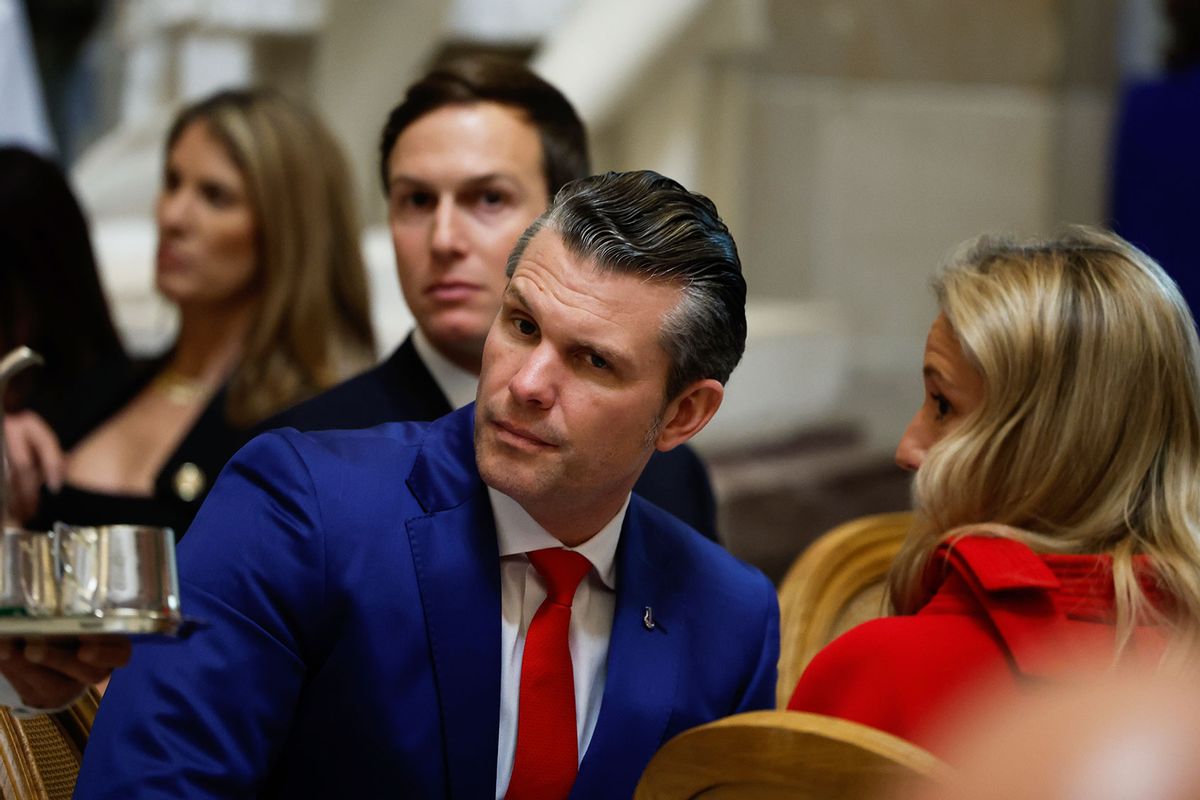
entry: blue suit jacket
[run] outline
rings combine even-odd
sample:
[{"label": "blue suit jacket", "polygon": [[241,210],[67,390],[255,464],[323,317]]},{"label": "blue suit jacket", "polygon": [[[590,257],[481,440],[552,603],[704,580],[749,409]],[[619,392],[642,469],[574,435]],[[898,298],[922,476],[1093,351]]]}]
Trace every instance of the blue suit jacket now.
[{"label": "blue suit jacket", "polygon": [[[77,785],[77,797],[494,797],[499,719],[500,640],[499,559],[490,503],[473,461],[473,405],[431,424],[396,423],[365,430],[301,434],[287,429],[256,438],[229,463],[179,550],[183,609],[211,624],[184,642],[138,643],[131,664],[115,674],[98,716]],[[618,586],[604,694],[595,732],[582,762],[572,798],[629,797],[647,761],[667,739],[686,728],[736,712],[772,706],[778,650],[778,611],[774,590],[766,578],[636,495],[629,506],[617,554]],[[642,625],[647,605],[658,625]]]}]

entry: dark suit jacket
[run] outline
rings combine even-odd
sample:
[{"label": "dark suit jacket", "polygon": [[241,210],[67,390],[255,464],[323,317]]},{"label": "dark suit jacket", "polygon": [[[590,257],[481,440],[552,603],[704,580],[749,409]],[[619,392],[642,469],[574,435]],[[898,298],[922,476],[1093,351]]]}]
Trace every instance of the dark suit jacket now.
[{"label": "dark suit jacket", "polygon": [[[433,423],[396,423],[360,431],[274,432],[256,438],[230,461],[181,546],[182,608],[210,625],[183,642],[139,643],[129,666],[115,673],[94,726],[77,786],[77,798],[415,797],[494,798],[500,702],[500,569],[491,505],[474,462],[472,405]],[[652,505],[634,496],[626,515],[616,556],[618,583],[603,698],[598,720],[571,797],[628,798],[648,760],[666,740],[685,729],[732,713],[773,706],[778,650],[778,608],[773,587],[762,575]],[[643,625],[644,608],[653,608],[654,628]]]},{"label": "dark suit jacket", "polygon": [[[395,421],[432,421],[450,412],[452,408],[419,356],[410,337],[382,364],[278,415],[264,424],[263,430],[281,427],[293,427],[301,431],[364,428]],[[712,540],[717,542],[715,500],[705,467],[693,450],[685,445],[665,453],[655,452],[634,489],[635,493],[674,515]]]}]

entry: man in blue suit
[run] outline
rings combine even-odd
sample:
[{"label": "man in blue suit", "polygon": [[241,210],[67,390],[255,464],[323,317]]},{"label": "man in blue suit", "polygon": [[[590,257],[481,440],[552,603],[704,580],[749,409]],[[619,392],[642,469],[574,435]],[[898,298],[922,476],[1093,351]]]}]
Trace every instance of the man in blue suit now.
[{"label": "man in blue suit", "polygon": [[[585,127],[564,95],[517,60],[472,54],[441,64],[410,86],[403,101],[391,111],[380,136],[380,173],[400,285],[417,327],[382,364],[267,421],[262,430],[283,427],[311,430],[362,428],[395,421],[431,421],[474,401],[485,339],[506,284],[505,261],[521,233],[546,207],[563,184],[590,174]],[[715,502],[705,466],[689,446],[653,455],[633,491],[716,541]]]},{"label": "man in blue suit", "polygon": [[[759,573],[630,491],[652,452],[681,445],[711,420],[745,344],[745,287],[735,246],[711,202],[652,172],[593,177],[569,184],[521,238],[509,261],[510,278],[485,346],[477,402],[430,424],[395,423],[358,431],[268,433],[253,440],[227,465],[183,542],[179,556],[183,608],[210,625],[185,641],[138,645],[129,666],[115,674],[98,716],[77,786],[77,798],[173,797],[629,798],[648,760],[667,739],[688,728],[729,714],[772,706],[778,653],[778,610],[772,585]],[[562,563],[575,570],[565,593]]]}]

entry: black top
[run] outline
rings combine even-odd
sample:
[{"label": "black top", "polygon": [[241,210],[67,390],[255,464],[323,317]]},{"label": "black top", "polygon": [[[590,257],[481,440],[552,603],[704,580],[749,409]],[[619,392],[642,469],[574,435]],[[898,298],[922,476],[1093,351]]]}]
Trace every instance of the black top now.
[{"label": "black top", "polygon": [[[263,423],[261,429],[292,427],[302,431],[330,429],[358,429],[396,421],[431,421],[452,412],[451,405],[418,355],[410,335],[388,359],[374,368],[289,409]],[[674,515],[712,540],[717,541],[715,500],[705,467],[693,450],[685,445],[666,452],[654,452],[634,489],[638,495]]]},{"label": "black top", "polygon": [[[171,527],[178,538],[183,535],[220,470],[228,459],[248,440],[250,431],[230,425],[225,416],[226,391],[222,389],[214,397],[162,466],[155,480],[153,494],[149,496],[107,494],[65,484],[57,495],[43,489],[37,515],[27,526],[35,530],[47,530],[57,521],[80,525],[135,524]],[[56,428],[64,451],[68,451],[105,421],[120,410],[158,374],[165,364],[165,357],[135,365],[133,373],[121,379],[106,381],[73,398],[79,411]]]}]

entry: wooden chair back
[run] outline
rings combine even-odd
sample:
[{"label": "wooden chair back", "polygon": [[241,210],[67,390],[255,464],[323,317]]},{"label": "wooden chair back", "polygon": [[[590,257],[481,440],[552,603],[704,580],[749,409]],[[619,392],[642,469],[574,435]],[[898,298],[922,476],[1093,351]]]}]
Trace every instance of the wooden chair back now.
[{"label": "wooden chair back", "polygon": [[845,720],[808,713],[781,711],[760,711],[735,715],[686,731],[668,742],[652,759],[638,784],[634,800],[735,800],[743,798],[789,798],[793,800],[865,800],[878,797],[880,792],[908,781],[946,782],[950,774],[947,765],[918,746],[884,732]]},{"label": "wooden chair back", "polygon": [[834,638],[858,624],[882,615],[884,608],[884,586],[886,575],[912,523],[912,512],[895,512],[862,517],[835,527],[814,541],[793,563],[780,585],[779,596],[781,615],[781,652],[777,693],[778,707],[785,707],[803,671],[814,655]]},{"label": "wooden chair back", "polygon": [[99,693],[90,688],[74,705],[64,711],[25,719],[17,719],[6,709],[0,709],[0,796],[9,800],[69,800],[73,793],[85,746],[98,708]]}]

